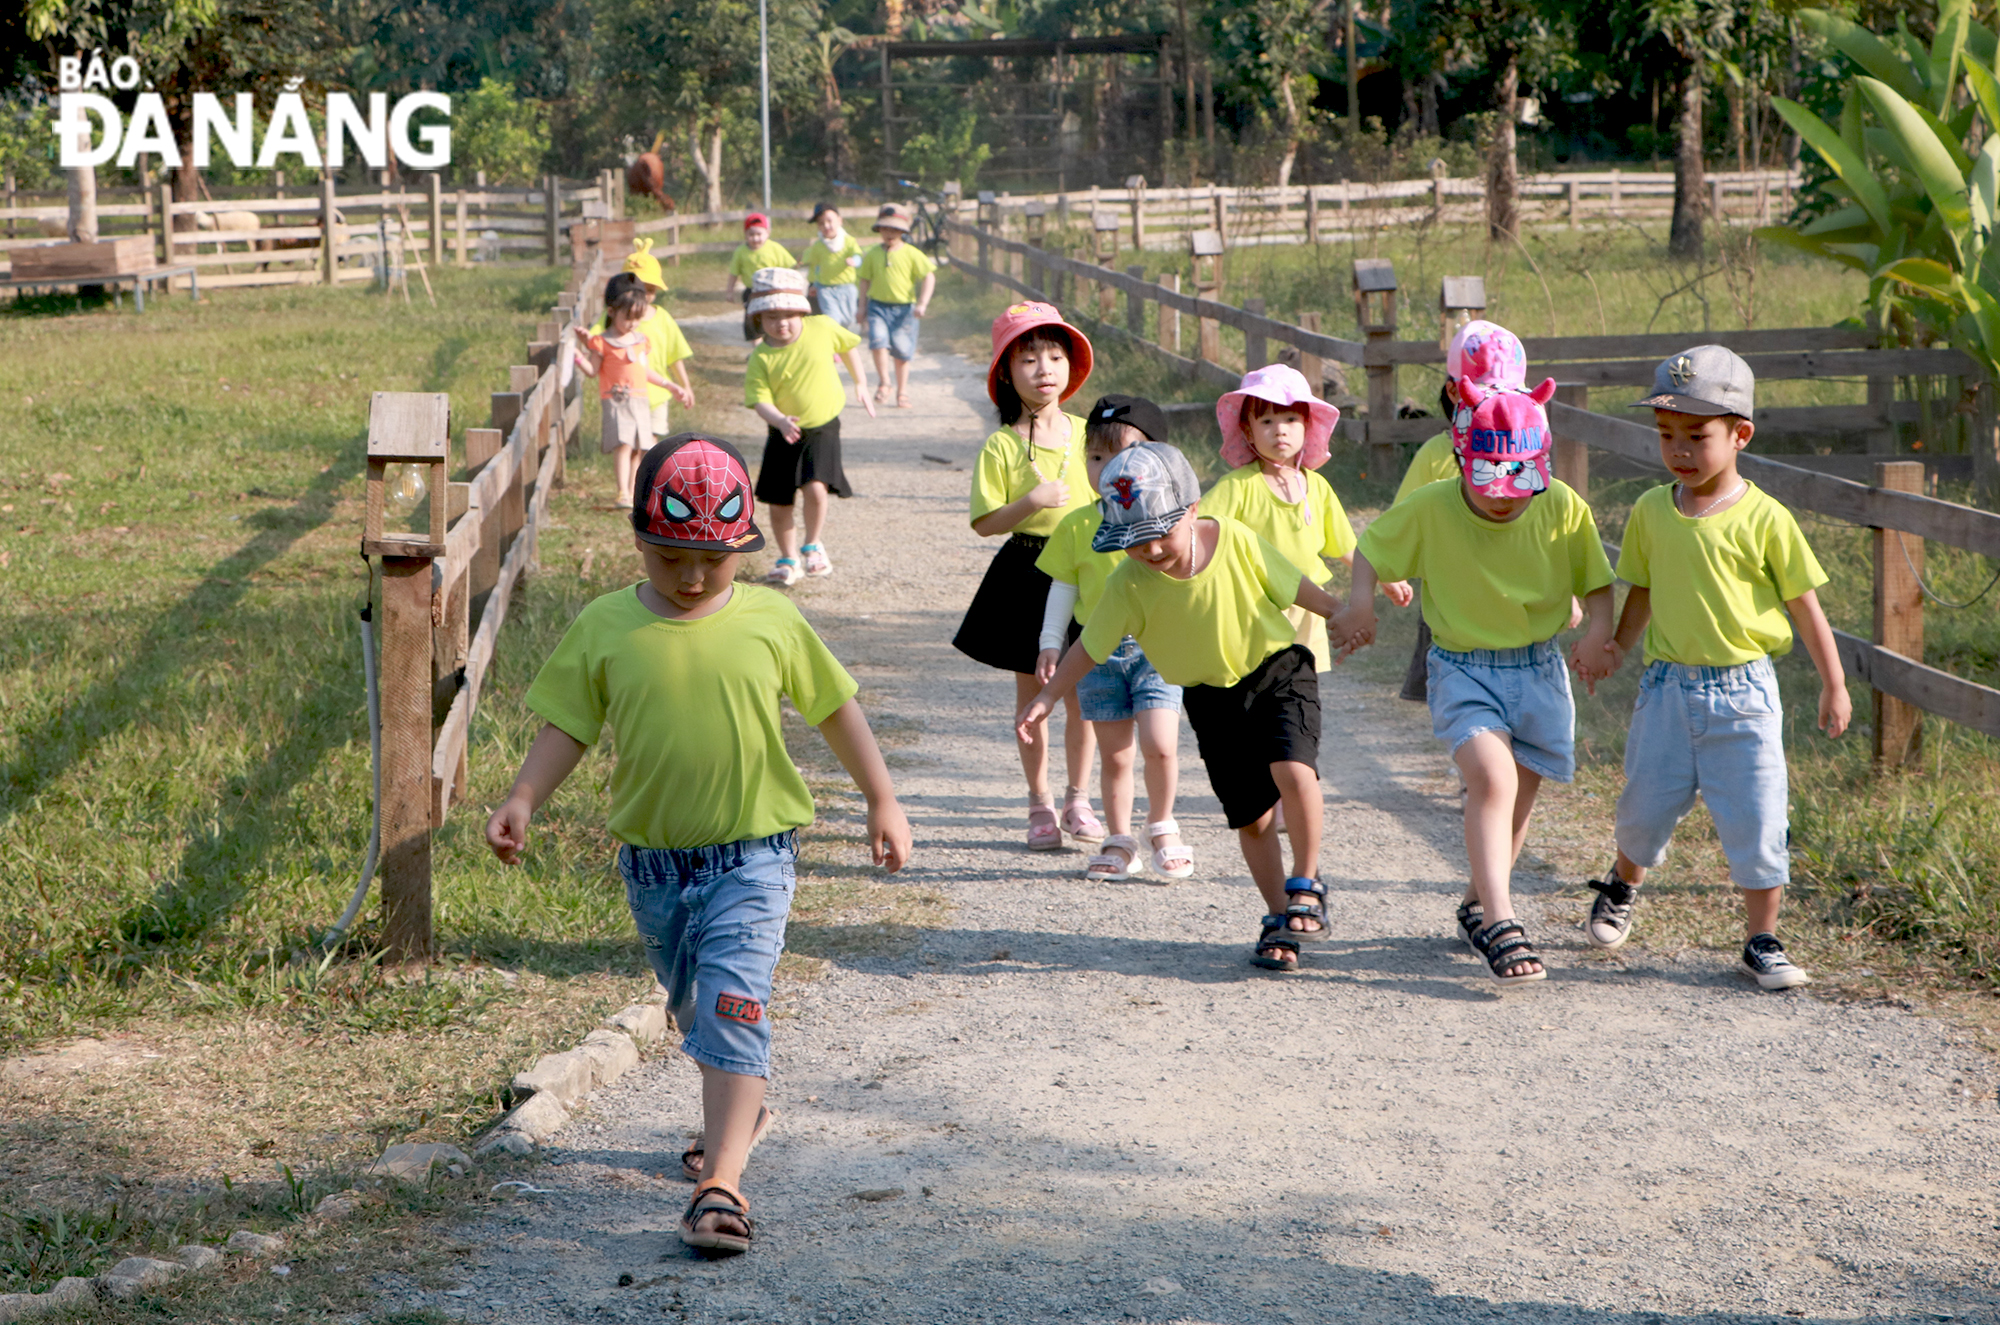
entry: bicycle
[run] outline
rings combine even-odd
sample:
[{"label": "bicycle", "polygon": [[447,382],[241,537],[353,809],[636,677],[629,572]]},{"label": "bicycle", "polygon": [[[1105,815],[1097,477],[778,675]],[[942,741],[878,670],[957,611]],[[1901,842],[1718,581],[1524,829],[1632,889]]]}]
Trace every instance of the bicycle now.
[{"label": "bicycle", "polygon": [[946,221],[949,214],[947,199],[951,196],[939,191],[928,189],[917,181],[890,172],[888,177],[894,187],[904,190],[915,197],[914,218],[909,240],[941,266],[949,265],[951,260],[948,249],[949,239],[946,230]]}]

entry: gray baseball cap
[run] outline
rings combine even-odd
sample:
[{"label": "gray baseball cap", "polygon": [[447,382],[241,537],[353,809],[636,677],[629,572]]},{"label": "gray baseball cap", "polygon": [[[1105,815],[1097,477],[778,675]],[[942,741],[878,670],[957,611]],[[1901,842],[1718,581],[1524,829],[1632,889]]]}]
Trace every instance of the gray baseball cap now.
[{"label": "gray baseball cap", "polygon": [[1635,403],[1634,408],[1656,408],[1703,416],[1735,415],[1747,419],[1753,418],[1755,378],[1751,368],[1739,355],[1721,345],[1701,345],[1668,357],[1656,367],[1651,395]]},{"label": "gray baseball cap", "polygon": [[1095,552],[1118,551],[1162,537],[1176,526],[1200,495],[1200,483],[1182,451],[1165,442],[1145,441],[1122,450],[1106,464],[1099,481],[1103,519],[1091,545]]}]

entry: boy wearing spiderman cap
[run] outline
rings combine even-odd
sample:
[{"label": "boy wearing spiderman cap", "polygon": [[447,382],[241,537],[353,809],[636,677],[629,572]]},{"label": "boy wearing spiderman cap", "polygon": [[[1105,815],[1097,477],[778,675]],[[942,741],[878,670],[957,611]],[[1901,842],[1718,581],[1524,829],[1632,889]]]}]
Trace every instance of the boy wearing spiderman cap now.
[{"label": "boy wearing spiderman cap", "polygon": [[743,554],[763,547],[748,469],[730,444],[685,432],[655,445],[640,462],[632,519],[645,579],[595,600],[580,612],[528,691],[527,705],[545,719],[508,797],[486,825],[488,843],[503,863],[519,862],[532,813],[552,795],[609,723],[616,753],[609,822],[635,923],[703,1083],[704,1133],[682,1158],[697,1187],[679,1225],[683,1243],[709,1254],[739,1254],[750,1246],[752,1222],[739,1186],[748,1153],[776,1116],[763,1107],[771,1053],[767,1006],[792,898],[797,831],[813,820],[813,799],[786,750],[780,728],[780,696],[820,731],[867,800],[867,832],[876,864],[895,872],[910,856],[911,834],[869,725],[854,699],[858,686],[784,595],[734,579]]},{"label": "boy wearing spiderman cap", "polygon": [[1422,578],[1422,610],[1436,640],[1427,657],[1427,697],[1436,736],[1444,741],[1469,790],[1464,809],[1470,885],[1457,913],[1458,931],[1503,986],[1542,980],[1547,975],[1511,904],[1510,879],[1541,780],[1572,781],[1574,710],[1567,671],[1554,637],[1569,623],[1573,596],[1582,598],[1591,625],[1571,660],[1588,682],[1609,674],[1613,625],[1612,573],[1588,505],[1548,471],[1549,427],[1543,405],[1555,391],[1552,379],[1530,391],[1484,384],[1469,376],[1459,380],[1452,428],[1461,477],[1420,487],[1377,519],[1360,538],[1349,607],[1329,623],[1329,633],[1349,651],[1373,641],[1377,583]]}]

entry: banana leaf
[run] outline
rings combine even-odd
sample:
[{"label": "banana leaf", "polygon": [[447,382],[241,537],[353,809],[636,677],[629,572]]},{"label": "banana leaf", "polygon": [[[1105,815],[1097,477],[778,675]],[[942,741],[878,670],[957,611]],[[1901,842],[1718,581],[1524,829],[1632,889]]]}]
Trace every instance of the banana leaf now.
[{"label": "banana leaf", "polygon": [[1872,274],[1877,268],[1877,250],[1875,245],[1837,245],[1805,235],[1784,225],[1755,228],[1753,233],[1758,240],[1779,245],[1831,261],[1865,274]]},{"label": "banana leaf", "polygon": [[1956,251],[1971,222],[1964,170],[1959,169],[1950,151],[1910,103],[1881,81],[1862,76],[1856,83],[1884,124],[1894,133],[1937,212]]},{"label": "banana leaf", "polygon": [[1819,9],[1802,9],[1797,13],[1801,24],[1828,41],[1857,64],[1907,97],[1921,100],[1926,90],[1923,82],[1903,52],[1893,48],[1879,37],[1844,17]]},{"label": "banana leaf", "polygon": [[1965,45],[1970,14],[1970,0],[1941,0],[1936,33],[1929,59],[1929,108],[1935,116],[1942,116],[1950,110],[1952,96],[1957,86],[1960,64]]},{"label": "banana leaf", "polygon": [[1966,82],[1981,115],[1985,121],[1989,135],[2000,131],[2000,82],[1989,67],[1976,60],[1967,60],[1965,68]]},{"label": "banana leaf", "polygon": [[1858,151],[1808,109],[1786,98],[1774,97],[1770,103],[1800,137],[1822,157],[1880,229],[1887,230],[1891,222],[1888,196]]}]

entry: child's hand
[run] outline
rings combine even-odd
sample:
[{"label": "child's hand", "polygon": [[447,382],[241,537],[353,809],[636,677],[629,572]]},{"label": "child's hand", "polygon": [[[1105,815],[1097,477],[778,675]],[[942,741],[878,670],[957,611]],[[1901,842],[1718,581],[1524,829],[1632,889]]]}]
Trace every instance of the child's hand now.
[{"label": "child's hand", "polygon": [[892,799],[878,806],[870,806],[867,815],[867,827],[873,862],[892,874],[909,861],[912,850],[912,832],[907,819],[899,803]]},{"label": "child's hand", "polygon": [[695,403],[694,397],[691,391],[677,383],[670,382],[665,385],[670,395],[685,408],[693,408]]},{"label": "child's hand", "polygon": [[921,320],[927,316],[927,304],[921,303],[916,303],[913,308],[913,313],[915,317]]},{"label": "child's hand", "polygon": [[1027,493],[1027,501],[1033,507],[1040,509],[1050,509],[1063,507],[1068,504],[1068,489],[1066,484],[1060,481],[1050,480],[1040,484]]},{"label": "child's hand", "polygon": [[1061,657],[1060,651],[1055,649],[1042,649],[1038,655],[1034,674],[1037,681],[1046,687],[1053,677]]},{"label": "child's hand", "polygon": [[878,412],[872,397],[864,385],[858,385],[857,390],[860,400],[870,418],[878,417]]},{"label": "child's hand", "polygon": [[1045,722],[1052,711],[1054,705],[1042,694],[1033,699],[1017,716],[1017,736],[1022,743],[1029,743],[1032,739],[1032,729]]},{"label": "child's hand", "polygon": [[1381,584],[1379,587],[1387,598],[1398,607],[1407,607],[1414,599],[1414,590],[1406,579]]},{"label": "child's hand", "polygon": [[518,863],[526,844],[528,827],[532,811],[525,800],[511,796],[490,816],[485,832],[487,842],[494,853],[504,864],[513,865]]},{"label": "child's hand", "polygon": [[1818,724],[1829,738],[1839,738],[1850,725],[1852,717],[1852,702],[1844,682],[1840,685],[1829,687],[1823,684],[1818,707]]},{"label": "child's hand", "polygon": [[1339,641],[1340,647],[1334,662],[1341,663],[1354,652],[1373,643],[1376,630],[1376,618],[1371,606],[1356,600],[1328,623],[1330,641]]},{"label": "child's hand", "polygon": [[1594,630],[1573,646],[1570,662],[1572,667],[1585,682],[1589,694],[1594,695],[1596,682],[1609,677],[1622,665],[1625,650],[1619,646],[1614,637],[1599,638]]},{"label": "child's hand", "polygon": [[1584,607],[1580,599],[1572,595],[1572,609],[1568,624],[1567,629],[1575,629],[1583,620],[1585,613]]},{"label": "child's hand", "polygon": [[796,416],[786,416],[784,423],[778,430],[780,434],[788,444],[796,444],[802,435],[798,425],[798,420]]}]

